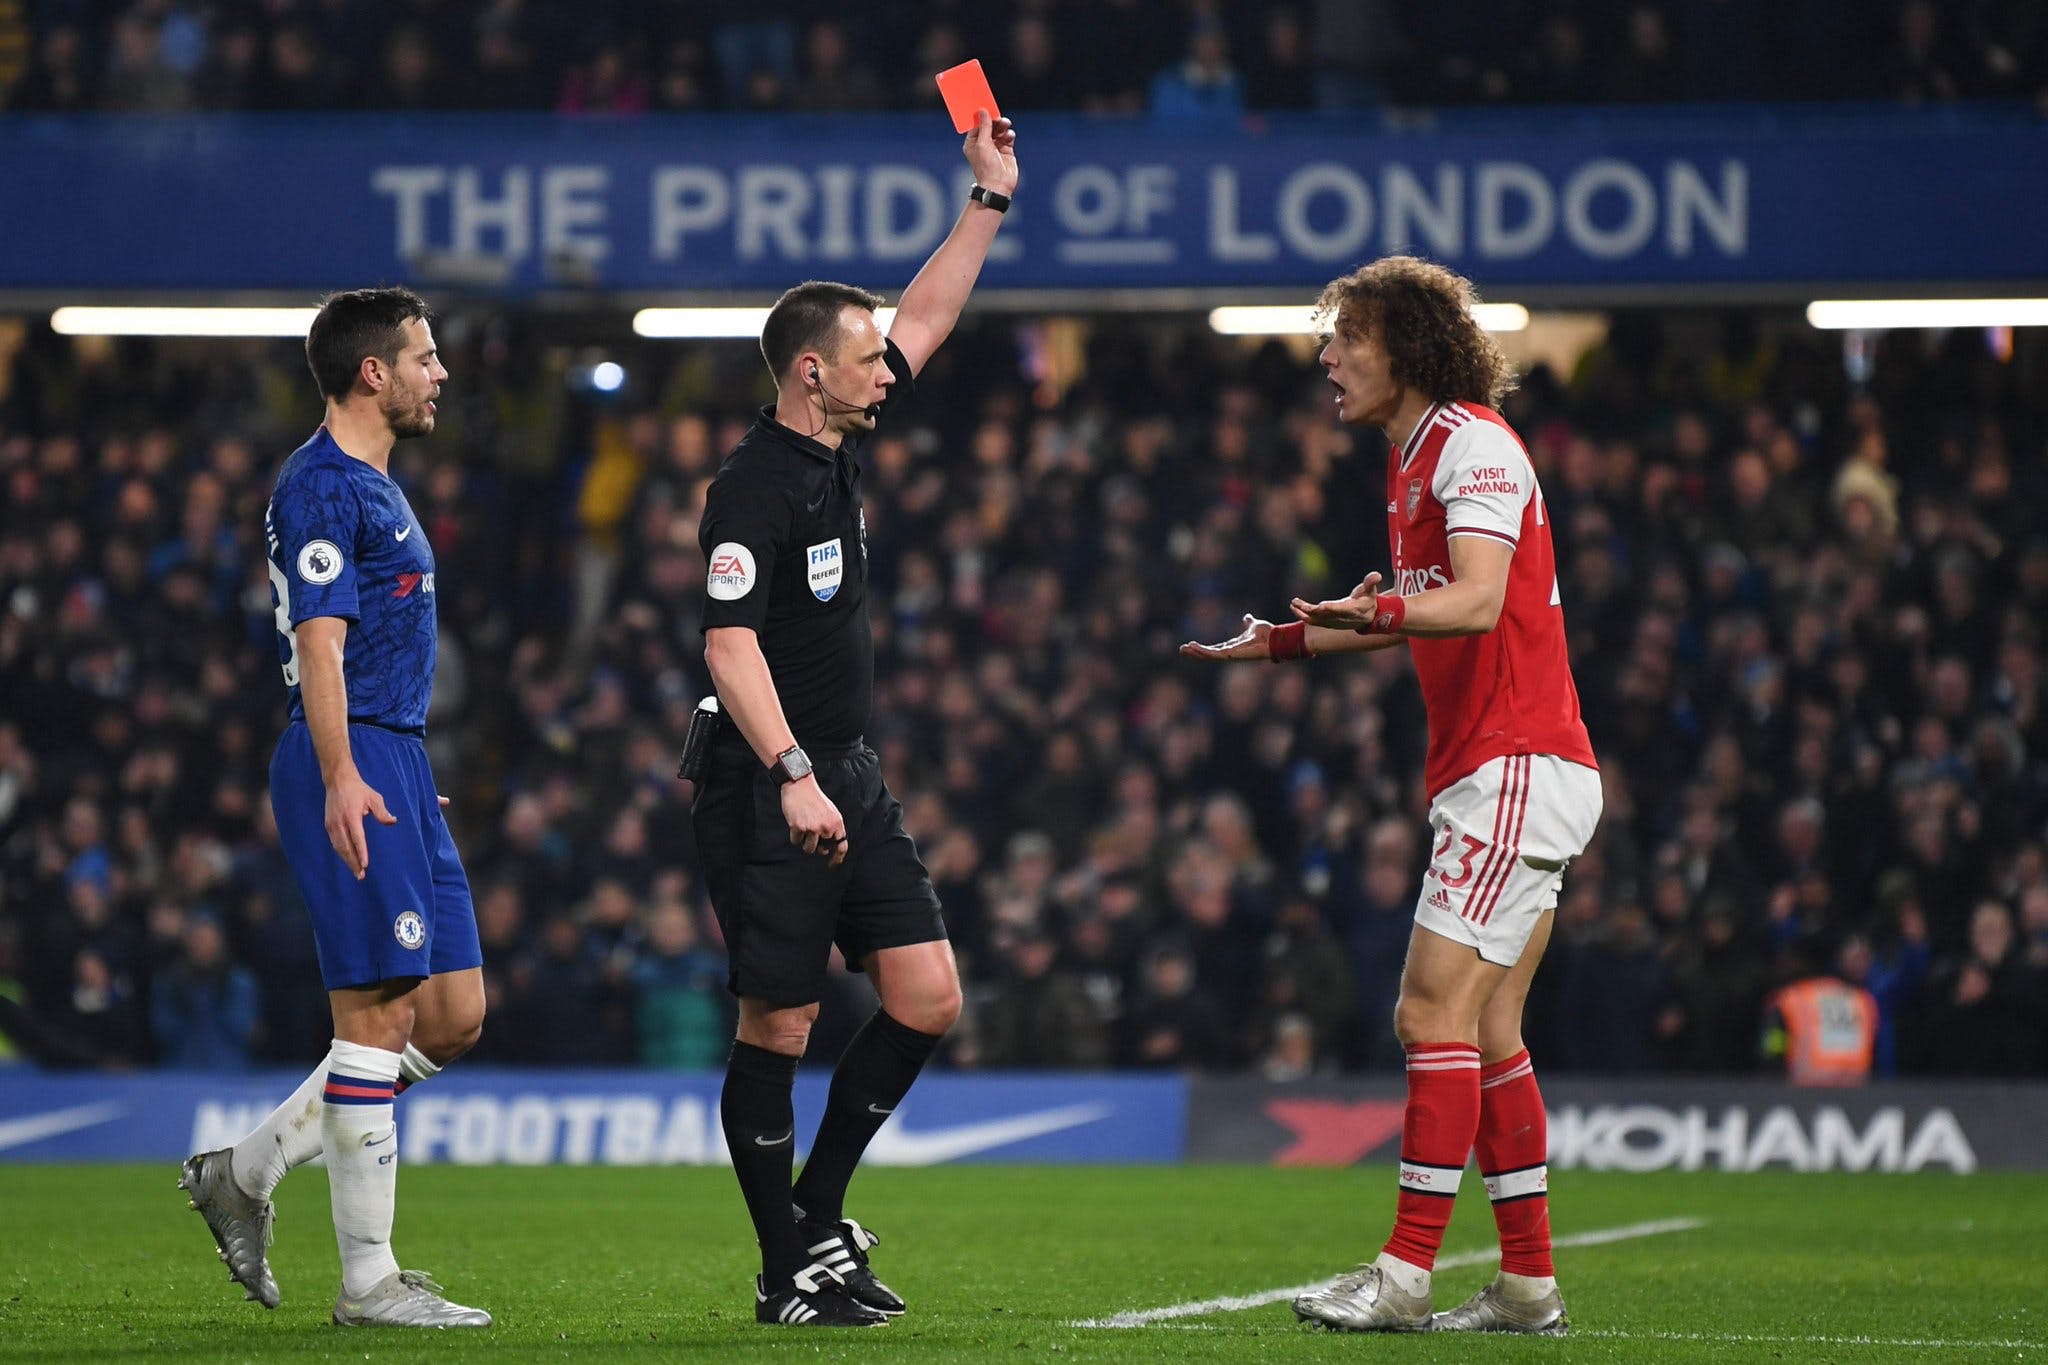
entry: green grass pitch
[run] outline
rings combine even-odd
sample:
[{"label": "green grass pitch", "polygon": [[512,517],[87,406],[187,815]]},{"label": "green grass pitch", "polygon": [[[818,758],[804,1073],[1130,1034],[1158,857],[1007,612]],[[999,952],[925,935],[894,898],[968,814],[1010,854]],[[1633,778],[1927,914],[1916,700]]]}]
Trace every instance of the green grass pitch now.
[{"label": "green grass pitch", "polygon": [[[1704,1225],[1559,1251],[1559,1267],[1575,1327],[1568,1340],[1333,1335],[1297,1325],[1285,1303],[1172,1317],[1127,1330],[1079,1326],[1083,1320],[1285,1288],[1324,1277],[1375,1251],[1391,1214],[1395,1182],[1387,1169],[967,1167],[863,1172],[849,1210],[884,1234],[875,1267],[912,1305],[890,1328],[862,1333],[756,1327],[751,1310],[752,1239],[730,1173],[717,1169],[415,1168],[403,1173],[396,1241],[402,1263],[432,1271],[458,1300],[490,1308],[498,1324],[480,1333],[335,1328],[327,1321],[339,1275],[321,1170],[299,1171],[281,1189],[274,1266],[285,1297],[275,1313],[242,1301],[168,1166],[0,1166],[0,1358],[44,1360],[574,1360],[780,1359],[1407,1360],[2041,1360],[2048,1339],[2048,1176],[1558,1173],[1552,1191],[1559,1239],[1679,1219]],[[1438,1273],[1437,1307],[1449,1308],[1492,1274],[1477,1256],[1492,1244],[1492,1223],[1475,1187],[1461,1200],[1444,1251],[1466,1263]]]}]

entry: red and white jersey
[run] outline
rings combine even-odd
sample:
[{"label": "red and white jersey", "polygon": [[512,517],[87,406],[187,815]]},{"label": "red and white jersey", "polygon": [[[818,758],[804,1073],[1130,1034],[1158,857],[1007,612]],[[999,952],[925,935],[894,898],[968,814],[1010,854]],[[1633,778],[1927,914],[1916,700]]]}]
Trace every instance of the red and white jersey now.
[{"label": "red and white jersey", "polygon": [[1502,613],[1493,631],[1480,635],[1438,639],[1408,638],[1427,710],[1429,732],[1425,779],[1431,797],[1493,759],[1514,754],[1545,754],[1597,768],[1570,670],[1551,535],[1533,467],[1519,438],[1496,412],[1475,404],[1434,404],[1401,449],[1390,453],[1388,518],[1395,577],[1392,590],[1405,597],[1453,583],[1449,545],[1452,536],[1483,536],[1514,547]]}]

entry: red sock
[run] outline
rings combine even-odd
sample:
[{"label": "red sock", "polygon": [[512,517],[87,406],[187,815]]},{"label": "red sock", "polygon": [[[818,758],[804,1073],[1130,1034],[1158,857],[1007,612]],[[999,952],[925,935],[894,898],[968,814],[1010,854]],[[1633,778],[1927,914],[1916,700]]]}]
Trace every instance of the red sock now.
[{"label": "red sock", "polygon": [[1480,1118],[1476,1141],[1479,1163],[1500,1236],[1502,1271],[1535,1278],[1554,1275],[1547,1191],[1547,1128],[1545,1110],[1527,1050],[1483,1068],[1480,1074]]},{"label": "red sock", "polygon": [[1400,1189],[1395,1227],[1384,1252],[1427,1271],[1432,1270],[1480,1119],[1480,1049],[1464,1043],[1424,1043],[1406,1047],[1408,1093],[1401,1149]]}]

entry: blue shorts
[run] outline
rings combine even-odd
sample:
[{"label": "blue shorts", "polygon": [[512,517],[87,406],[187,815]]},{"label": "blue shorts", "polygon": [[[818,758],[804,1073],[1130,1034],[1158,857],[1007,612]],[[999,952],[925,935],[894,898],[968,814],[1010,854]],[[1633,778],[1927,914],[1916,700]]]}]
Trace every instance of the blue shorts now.
[{"label": "blue shorts", "polygon": [[329,990],[365,986],[392,979],[427,977],[481,966],[482,958],[471,890],[442,811],[422,738],[354,722],[349,727],[352,755],[366,785],[380,794],[397,823],[388,826],[367,815],[362,822],[369,855],[368,874],[359,882],[330,844],[325,827],[325,790],[309,729],[296,721],[283,732],[270,765],[271,799],[281,844],[311,912],[323,982]]}]

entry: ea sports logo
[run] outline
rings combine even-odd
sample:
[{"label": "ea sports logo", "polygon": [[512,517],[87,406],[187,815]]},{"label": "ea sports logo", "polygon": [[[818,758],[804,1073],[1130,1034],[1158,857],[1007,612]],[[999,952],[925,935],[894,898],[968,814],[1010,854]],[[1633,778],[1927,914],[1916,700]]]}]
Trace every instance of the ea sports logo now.
[{"label": "ea sports logo", "polygon": [[426,935],[423,919],[417,912],[409,910],[400,914],[394,921],[394,934],[400,945],[408,950],[417,950],[423,945]]},{"label": "ea sports logo", "polygon": [[730,601],[744,597],[755,583],[756,565],[753,554],[747,547],[736,542],[722,542],[713,549],[707,563],[707,593],[713,600]]}]

